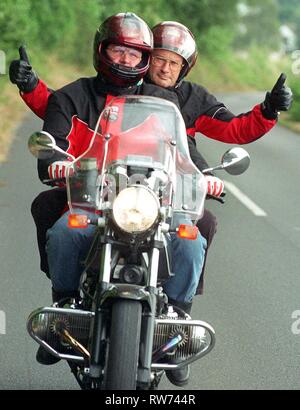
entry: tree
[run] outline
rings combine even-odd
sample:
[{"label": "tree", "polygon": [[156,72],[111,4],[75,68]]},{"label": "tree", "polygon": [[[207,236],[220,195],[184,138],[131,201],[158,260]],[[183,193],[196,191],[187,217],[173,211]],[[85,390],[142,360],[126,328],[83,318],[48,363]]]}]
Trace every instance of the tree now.
[{"label": "tree", "polygon": [[240,13],[239,33],[234,43],[236,47],[244,49],[256,45],[265,48],[278,50],[280,47],[280,42],[278,8],[277,0],[264,0],[262,3],[261,0],[245,0],[239,4],[239,15]]},{"label": "tree", "polygon": [[34,21],[30,24],[27,23],[30,21],[30,0],[17,0],[13,2],[10,0],[2,0],[0,3],[0,29],[1,49],[6,55],[7,62],[14,58],[18,58],[18,49],[19,45],[34,38],[36,33],[36,25]]},{"label": "tree", "polygon": [[281,23],[286,25],[290,27],[294,32],[296,36],[297,46],[299,49],[300,47],[300,4],[299,0],[280,0],[278,4],[279,10],[279,18]]}]

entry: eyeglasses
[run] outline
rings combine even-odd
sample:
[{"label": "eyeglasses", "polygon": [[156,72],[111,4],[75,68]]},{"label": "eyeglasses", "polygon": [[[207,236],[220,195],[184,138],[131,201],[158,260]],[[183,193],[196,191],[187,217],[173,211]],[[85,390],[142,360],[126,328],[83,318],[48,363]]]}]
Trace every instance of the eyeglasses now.
[{"label": "eyeglasses", "polygon": [[173,60],[166,59],[162,57],[158,56],[152,56],[152,58],[151,60],[154,66],[161,67],[166,63],[168,63],[171,70],[172,71],[178,71],[185,65],[183,64]]},{"label": "eyeglasses", "polygon": [[142,53],[140,51],[125,47],[119,46],[111,46],[106,49],[114,56],[112,57],[123,57],[126,53],[126,55],[129,59],[131,62],[135,62],[140,61],[142,57]]}]

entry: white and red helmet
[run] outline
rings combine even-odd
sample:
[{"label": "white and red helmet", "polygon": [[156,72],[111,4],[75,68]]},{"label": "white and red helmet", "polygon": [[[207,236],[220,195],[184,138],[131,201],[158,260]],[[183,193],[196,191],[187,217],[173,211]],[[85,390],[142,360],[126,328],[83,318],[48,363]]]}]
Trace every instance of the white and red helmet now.
[{"label": "white and red helmet", "polygon": [[197,46],[193,35],[187,27],[180,23],[172,21],[165,21],[158,24],[152,28],[152,30],[154,41],[154,49],[161,49],[170,51],[174,52],[183,58],[184,62],[184,65],[179,75],[177,82],[178,83],[187,75],[192,68],[196,62],[198,53],[197,50]]}]

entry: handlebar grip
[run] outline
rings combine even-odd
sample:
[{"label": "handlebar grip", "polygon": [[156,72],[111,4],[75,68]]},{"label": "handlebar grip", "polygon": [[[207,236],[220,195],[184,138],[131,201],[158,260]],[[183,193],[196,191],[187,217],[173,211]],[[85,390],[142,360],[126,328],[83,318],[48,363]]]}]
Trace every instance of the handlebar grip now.
[{"label": "handlebar grip", "polygon": [[45,179],[41,182],[45,184],[54,183],[52,184],[58,183],[62,183],[60,182],[64,183],[66,182],[66,178],[55,178],[51,179]]},{"label": "handlebar grip", "polygon": [[221,194],[222,197],[217,197],[209,194],[206,195],[207,200],[208,199],[212,199],[219,202],[223,204],[225,203],[225,200],[223,198],[221,198],[225,196],[225,193],[224,192]]}]

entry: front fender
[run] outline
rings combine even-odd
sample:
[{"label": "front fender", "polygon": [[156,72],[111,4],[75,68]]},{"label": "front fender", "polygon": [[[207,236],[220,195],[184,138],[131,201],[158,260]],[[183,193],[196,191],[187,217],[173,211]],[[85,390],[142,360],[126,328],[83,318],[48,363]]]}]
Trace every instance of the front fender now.
[{"label": "front fender", "polygon": [[110,284],[107,288],[102,291],[100,295],[100,305],[106,304],[109,300],[118,298],[134,300],[142,302],[147,302],[151,305],[152,296],[151,295],[152,292],[145,289],[144,287],[135,285],[127,284]]}]

